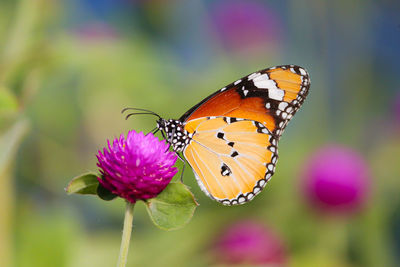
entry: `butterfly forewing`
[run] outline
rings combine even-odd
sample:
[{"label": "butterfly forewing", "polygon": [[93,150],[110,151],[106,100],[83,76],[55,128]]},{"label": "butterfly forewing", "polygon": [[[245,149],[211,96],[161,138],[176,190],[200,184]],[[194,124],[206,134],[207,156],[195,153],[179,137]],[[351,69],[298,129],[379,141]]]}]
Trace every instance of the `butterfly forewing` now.
[{"label": "butterfly forewing", "polygon": [[211,95],[184,114],[180,119],[182,121],[190,121],[198,118],[210,116],[221,116],[243,118],[249,119],[263,123],[272,133],[280,136],[289,121],[300,107],[308,93],[310,82],[309,75],[303,68],[293,65],[285,65],[266,69],[253,73],[234,82]]}]

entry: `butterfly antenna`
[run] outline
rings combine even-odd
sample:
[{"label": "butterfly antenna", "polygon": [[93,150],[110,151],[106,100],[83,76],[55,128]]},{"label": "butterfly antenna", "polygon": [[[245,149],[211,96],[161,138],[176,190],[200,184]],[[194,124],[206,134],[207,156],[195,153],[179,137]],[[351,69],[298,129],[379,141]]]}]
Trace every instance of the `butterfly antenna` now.
[{"label": "butterfly antenna", "polygon": [[158,115],[152,113],[142,112],[136,112],[128,114],[125,118],[126,120],[133,115],[151,115],[159,117]]},{"label": "butterfly antenna", "polygon": [[127,107],[127,108],[122,109],[121,113],[123,113],[127,111],[127,110],[142,111],[147,112],[145,113],[140,113],[143,114],[151,114],[157,116],[160,120],[161,118],[161,116],[154,112],[150,110],[138,108]]}]

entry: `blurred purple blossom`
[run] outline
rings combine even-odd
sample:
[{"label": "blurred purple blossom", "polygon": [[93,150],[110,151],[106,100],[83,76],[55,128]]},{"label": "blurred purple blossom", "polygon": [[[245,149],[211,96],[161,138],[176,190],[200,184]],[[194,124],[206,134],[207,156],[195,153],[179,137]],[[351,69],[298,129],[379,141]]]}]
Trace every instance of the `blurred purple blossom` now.
[{"label": "blurred purple blossom", "polygon": [[91,22],[93,23],[89,23],[81,25],[80,26],[77,30],[77,34],[81,40],[86,41],[92,42],[105,41],[114,40],[118,38],[118,35],[116,31],[113,27],[106,23],[98,22]]},{"label": "blurred purple blossom", "polygon": [[114,140],[112,145],[108,140],[108,146],[97,153],[98,163],[102,177],[98,179],[101,185],[113,193],[134,203],[138,200],[143,200],[155,197],[169,184],[172,178],[177,172],[177,168],[173,167],[176,161],[177,157],[174,152],[168,151],[168,146],[165,141],[160,141],[151,133],[145,135],[141,132],[137,133],[133,130],[128,133],[126,140],[123,134]]},{"label": "blurred purple blossom", "polygon": [[321,211],[337,213],[346,213],[356,211],[365,203],[369,187],[369,179],[368,166],[361,155],[349,148],[335,145],[330,145],[321,148],[313,154],[306,164],[305,174],[303,187],[306,198],[311,205]]},{"label": "blurred purple blossom", "polygon": [[395,99],[394,104],[394,112],[395,118],[400,125],[400,93],[398,93]]},{"label": "blurred purple blossom", "polygon": [[218,238],[215,249],[217,259],[219,263],[232,265],[235,264],[242,264],[259,265],[284,266],[286,262],[286,253],[283,243],[277,235],[272,231],[259,222],[250,220],[243,220],[228,226]]},{"label": "blurred purple blossom", "polygon": [[229,48],[238,49],[247,48],[251,48],[262,45],[265,49],[266,44],[274,45],[279,38],[280,40],[280,29],[281,29],[278,18],[275,14],[276,12],[260,2],[248,1],[235,1],[227,0],[225,1],[221,1],[216,4],[213,11],[213,18],[217,31],[225,45]]}]

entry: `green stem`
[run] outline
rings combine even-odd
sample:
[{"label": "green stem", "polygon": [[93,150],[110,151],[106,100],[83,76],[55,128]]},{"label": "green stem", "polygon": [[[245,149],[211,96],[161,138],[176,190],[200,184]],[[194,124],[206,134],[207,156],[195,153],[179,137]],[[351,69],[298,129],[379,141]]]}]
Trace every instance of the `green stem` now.
[{"label": "green stem", "polygon": [[122,238],[119,257],[117,265],[117,267],[125,267],[126,265],[129,248],[130,239],[132,230],[133,212],[134,204],[131,203],[127,201],[125,213],[125,216],[123,229]]}]

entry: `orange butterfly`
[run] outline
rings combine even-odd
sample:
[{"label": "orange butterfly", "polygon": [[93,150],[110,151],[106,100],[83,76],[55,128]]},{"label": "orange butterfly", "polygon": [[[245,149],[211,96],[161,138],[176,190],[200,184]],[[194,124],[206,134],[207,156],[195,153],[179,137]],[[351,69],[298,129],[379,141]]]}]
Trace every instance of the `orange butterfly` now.
[{"label": "orange butterfly", "polygon": [[287,124],[302,104],[308,93],[310,85],[309,75],[304,68],[293,65],[285,65],[266,69],[253,73],[234,82],[211,95],[190,109],[178,120],[166,120],[153,113],[160,118],[157,123],[158,128],[176,153],[182,152],[184,156],[192,168],[200,188],[210,197],[226,205],[242,204],[251,200],[263,189],[273,174],[278,157],[277,150],[278,141]]}]

